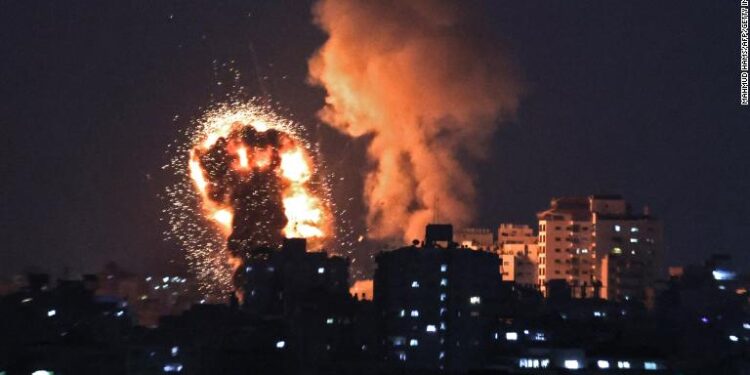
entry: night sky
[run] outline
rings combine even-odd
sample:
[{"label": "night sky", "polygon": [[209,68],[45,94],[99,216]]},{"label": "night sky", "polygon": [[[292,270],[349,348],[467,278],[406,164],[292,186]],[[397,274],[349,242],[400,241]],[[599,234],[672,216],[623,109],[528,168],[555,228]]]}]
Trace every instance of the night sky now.
[{"label": "night sky", "polygon": [[[312,141],[320,143],[329,171],[337,175],[333,188],[335,201],[356,219],[364,215],[360,197],[367,139],[352,140],[321,124],[314,114],[323,104],[323,90],[306,84],[307,60],[326,38],[311,22],[309,1],[5,1],[0,4],[0,126],[1,131],[0,274],[13,274],[33,267],[57,273],[67,266],[74,272],[92,272],[111,259],[139,272],[179,271],[182,257],[177,244],[163,241],[163,191],[175,178],[162,168],[170,158],[168,147],[203,109],[231,91],[230,66],[239,71],[246,95],[270,95],[286,113],[307,126]],[[489,1],[466,5],[485,7],[523,76],[527,90],[515,119],[503,124],[494,137],[490,158],[472,167],[480,189],[478,225],[494,227],[500,222],[534,223],[536,212],[546,208],[552,196],[621,193],[638,209],[646,203],[665,223],[669,263],[698,262],[714,251],[732,254],[741,268],[750,265],[746,237],[750,232],[750,156],[750,108],[739,106],[739,5],[732,1],[687,2]]]}]

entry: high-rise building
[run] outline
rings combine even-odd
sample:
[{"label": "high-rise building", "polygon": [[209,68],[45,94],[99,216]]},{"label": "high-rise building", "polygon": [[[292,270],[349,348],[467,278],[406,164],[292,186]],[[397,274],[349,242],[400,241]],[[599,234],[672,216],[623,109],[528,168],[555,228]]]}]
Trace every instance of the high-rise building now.
[{"label": "high-rise building", "polygon": [[409,369],[459,371],[480,366],[491,335],[500,281],[498,257],[494,253],[451,246],[441,247],[429,234],[435,231],[429,231],[424,247],[411,246],[380,253],[376,258],[377,267],[374,278],[374,303],[381,325],[377,331],[381,333],[382,357],[394,366]]},{"label": "high-rise building", "polygon": [[626,201],[618,195],[594,195],[589,197],[570,197],[552,199],[550,209],[538,213],[539,227],[538,241],[539,253],[538,282],[543,291],[549,280],[566,280],[570,286],[574,297],[582,298],[596,296],[607,299],[648,301],[653,295],[653,285],[658,275],[663,248],[661,222],[650,216],[646,208],[643,214],[633,214]]},{"label": "high-rise building", "polygon": [[534,234],[533,228],[528,225],[524,225],[507,223],[501,223],[498,228],[498,245],[501,246],[505,244],[536,244],[537,240],[536,236]]}]

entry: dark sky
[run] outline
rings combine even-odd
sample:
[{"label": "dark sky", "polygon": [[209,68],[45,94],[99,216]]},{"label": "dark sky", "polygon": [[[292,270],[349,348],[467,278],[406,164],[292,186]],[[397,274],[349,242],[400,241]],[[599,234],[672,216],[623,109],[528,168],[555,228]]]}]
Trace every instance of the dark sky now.
[{"label": "dark sky", "polygon": [[[162,192],[175,178],[161,168],[169,158],[167,147],[204,107],[227,92],[225,63],[239,70],[248,95],[268,94],[309,129],[313,141],[319,141],[331,172],[346,179],[333,185],[338,204],[361,213],[359,198],[365,140],[350,140],[319,124],[314,113],[322,105],[323,91],[305,84],[307,59],[325,38],[310,22],[310,1],[5,1],[0,3],[0,121],[1,133],[0,274],[16,273],[32,265],[57,273],[66,265],[73,271],[94,271],[110,259],[142,272],[177,269],[181,256],[176,244],[163,241]],[[528,89],[516,119],[502,126],[494,140],[490,159],[474,167],[481,194],[478,225],[494,226],[501,221],[534,222],[534,213],[546,207],[551,196],[599,193],[622,193],[637,207],[647,204],[665,223],[670,263],[698,262],[713,251],[731,253],[744,268],[750,261],[745,243],[750,230],[750,157],[750,108],[739,107],[739,11],[736,2],[558,1],[498,1],[469,4],[485,8],[521,70]]]}]

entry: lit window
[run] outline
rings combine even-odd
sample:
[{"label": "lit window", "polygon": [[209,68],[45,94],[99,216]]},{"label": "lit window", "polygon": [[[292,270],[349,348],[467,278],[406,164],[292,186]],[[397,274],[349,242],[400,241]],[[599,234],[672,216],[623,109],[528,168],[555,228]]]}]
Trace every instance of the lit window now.
[{"label": "lit window", "polygon": [[445,353],[446,352],[442,351],[440,352],[439,353],[439,359],[444,359],[445,355]]},{"label": "lit window", "polygon": [[633,243],[638,243],[638,239],[636,238],[630,238],[630,242]]},{"label": "lit window", "polygon": [[597,362],[597,366],[601,369],[608,369],[610,366],[608,361],[606,360],[598,360]]},{"label": "lit window", "polygon": [[399,337],[393,337],[392,340],[394,346],[401,346],[404,344],[405,340],[403,337],[397,336]]},{"label": "lit window", "polygon": [[594,311],[593,313],[594,317],[606,317],[606,312]]},{"label": "lit window", "polygon": [[124,315],[124,311],[122,310],[118,310],[120,311],[117,311],[115,315],[118,317],[122,317]]},{"label": "lit window", "polygon": [[615,254],[621,254],[622,252],[621,248],[617,247],[615,247],[614,249],[613,247],[612,253]]},{"label": "lit window", "polygon": [[328,318],[327,317],[326,324],[330,324],[329,325],[334,323],[334,318]]},{"label": "lit window", "polygon": [[425,330],[427,331],[425,332],[436,332],[436,326],[434,325],[427,325]]},{"label": "lit window", "polygon": [[419,344],[418,340],[416,339],[411,339],[409,343],[410,346],[413,347],[418,346]]},{"label": "lit window", "polygon": [[407,359],[406,353],[402,352],[399,352],[398,355],[399,360],[402,361],[406,361]]},{"label": "lit window", "polygon": [[505,337],[507,341],[514,341],[518,340],[518,334],[515,332],[506,332]]},{"label": "lit window", "polygon": [[743,328],[747,330],[750,330],[750,323],[743,323]]},{"label": "lit window", "polygon": [[476,305],[481,303],[481,298],[478,296],[473,296],[469,298],[470,305],[471,304]]},{"label": "lit window", "polygon": [[440,271],[443,272],[447,272],[447,268],[448,268],[446,264],[442,264],[440,267]]},{"label": "lit window", "polygon": [[419,311],[417,310],[411,310],[410,314],[412,318],[413,317],[419,317]]},{"label": "lit window", "polygon": [[654,362],[648,362],[648,361],[644,363],[644,369],[647,370],[656,370],[658,369],[658,365]]},{"label": "lit window", "polygon": [[183,368],[182,364],[176,363],[170,363],[172,364],[167,364],[163,366],[163,371],[166,372],[181,372]]},{"label": "lit window", "polygon": [[171,349],[171,354],[173,357],[178,355],[179,351],[179,347],[177,346],[173,346]]},{"label": "lit window", "polygon": [[247,266],[246,268],[246,272],[251,272],[252,270],[252,266]]},{"label": "lit window", "polygon": [[615,232],[620,232],[621,230],[621,226],[619,225],[614,225],[614,228]]},{"label": "lit window", "polygon": [[169,282],[169,277],[163,277],[162,281],[164,282],[162,283],[166,283]]},{"label": "lit window", "polygon": [[23,303],[28,303],[34,300],[31,298],[25,298],[20,302]]},{"label": "lit window", "polygon": [[618,361],[617,363],[617,367],[620,369],[628,369],[630,368],[630,364],[629,361]]},{"label": "lit window", "polygon": [[411,287],[414,288],[419,288],[419,286],[420,286],[418,281],[414,281],[411,283]]},{"label": "lit window", "polygon": [[47,315],[48,317],[52,317],[56,315],[56,310],[52,309],[50,310],[48,310]]},{"label": "lit window", "polygon": [[405,315],[405,311],[403,308],[401,311],[400,309],[399,315],[400,317],[404,317]]},{"label": "lit window", "polygon": [[446,330],[446,323],[444,322],[440,322],[440,330]]},{"label": "lit window", "polygon": [[444,293],[441,293],[440,296],[440,301],[445,301],[447,297],[448,296]]},{"label": "lit window", "polygon": [[277,347],[275,348],[281,349],[285,347],[285,341],[277,341],[275,346]]},{"label": "lit window", "polygon": [[448,280],[444,278],[442,279],[441,280],[440,285],[443,286],[447,286],[448,284]]},{"label": "lit window", "polygon": [[446,308],[440,308],[440,314],[441,316],[446,314],[447,310]]},{"label": "lit window", "polygon": [[579,369],[580,367],[579,361],[577,360],[565,360],[564,363],[564,367],[567,369]]},{"label": "lit window", "polygon": [[729,340],[733,342],[736,342],[740,339],[738,337],[734,335],[730,335],[729,338]]},{"label": "lit window", "polygon": [[323,267],[319,267],[317,270],[318,274],[322,274],[325,273],[325,268]]},{"label": "lit window", "polygon": [[631,227],[631,232],[635,233],[639,231],[639,228],[635,227]]}]

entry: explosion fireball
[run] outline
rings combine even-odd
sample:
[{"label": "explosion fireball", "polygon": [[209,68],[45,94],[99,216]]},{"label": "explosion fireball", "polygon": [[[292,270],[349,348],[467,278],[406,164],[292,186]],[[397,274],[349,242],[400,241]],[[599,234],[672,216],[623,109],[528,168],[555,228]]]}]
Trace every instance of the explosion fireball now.
[{"label": "explosion fireball", "polygon": [[277,115],[267,107],[252,102],[245,104],[232,103],[208,112],[189,135],[189,144],[180,147],[180,155],[174,159],[172,164],[187,181],[167,191],[172,198],[172,206],[168,211],[172,229],[187,250],[188,259],[208,295],[229,291],[233,273],[242,263],[252,249],[262,246],[274,247],[280,245],[284,237],[306,238],[311,247],[320,246],[331,234],[330,215],[325,186],[316,175],[317,171],[310,147],[298,133],[298,125]]}]

